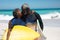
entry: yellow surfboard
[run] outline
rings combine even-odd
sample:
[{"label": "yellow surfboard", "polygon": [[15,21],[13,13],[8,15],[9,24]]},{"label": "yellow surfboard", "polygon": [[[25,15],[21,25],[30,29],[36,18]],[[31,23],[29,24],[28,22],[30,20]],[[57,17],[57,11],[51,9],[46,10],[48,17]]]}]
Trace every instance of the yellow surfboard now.
[{"label": "yellow surfboard", "polygon": [[[25,26],[18,25],[14,26],[14,27],[11,32],[9,39],[10,40],[34,40],[36,38],[40,37],[40,34],[36,32],[30,28],[29,28]],[[7,31],[8,31],[7,29],[6,32],[4,34],[2,39],[5,40],[6,40]]]}]

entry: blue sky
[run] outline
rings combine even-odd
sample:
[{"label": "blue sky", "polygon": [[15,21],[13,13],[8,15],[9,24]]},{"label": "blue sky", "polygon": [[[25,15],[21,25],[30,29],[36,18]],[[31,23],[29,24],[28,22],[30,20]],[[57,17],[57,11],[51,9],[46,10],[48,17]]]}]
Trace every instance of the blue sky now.
[{"label": "blue sky", "polygon": [[10,9],[21,8],[21,5],[25,3],[28,3],[31,9],[32,8],[60,8],[60,0],[0,0],[0,9]]}]

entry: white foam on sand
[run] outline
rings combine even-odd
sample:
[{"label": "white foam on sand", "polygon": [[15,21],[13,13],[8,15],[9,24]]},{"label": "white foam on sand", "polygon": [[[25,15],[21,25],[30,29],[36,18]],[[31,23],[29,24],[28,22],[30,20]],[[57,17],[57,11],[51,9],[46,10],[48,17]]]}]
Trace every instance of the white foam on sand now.
[{"label": "white foam on sand", "polygon": [[41,15],[42,19],[60,19],[60,13],[55,11],[56,12],[51,12],[47,14]]},{"label": "white foam on sand", "polygon": [[14,17],[13,16],[5,15],[0,15],[0,20],[10,20]]}]

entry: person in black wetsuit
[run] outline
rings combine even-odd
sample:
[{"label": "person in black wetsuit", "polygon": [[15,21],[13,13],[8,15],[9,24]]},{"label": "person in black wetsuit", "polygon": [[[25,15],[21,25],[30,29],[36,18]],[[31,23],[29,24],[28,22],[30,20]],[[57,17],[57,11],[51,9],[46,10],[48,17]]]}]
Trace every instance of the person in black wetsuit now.
[{"label": "person in black wetsuit", "polygon": [[[29,6],[27,5],[29,4],[23,4],[22,7],[21,6],[23,16],[22,17],[25,22],[28,15],[29,15],[28,12],[30,12],[35,15],[36,19],[35,21],[37,22],[38,19],[40,26],[43,32],[43,24],[42,20],[40,16],[37,12],[30,10]],[[33,17],[33,19],[34,19],[34,18]]]}]

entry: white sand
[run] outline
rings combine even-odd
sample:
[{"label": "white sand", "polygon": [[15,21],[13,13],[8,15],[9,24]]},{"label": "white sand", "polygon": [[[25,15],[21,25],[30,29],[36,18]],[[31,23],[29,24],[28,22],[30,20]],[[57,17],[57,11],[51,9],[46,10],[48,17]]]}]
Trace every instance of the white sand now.
[{"label": "white sand", "polygon": [[[60,40],[60,24],[59,26],[60,22],[60,19],[50,19],[52,20],[47,19],[45,20],[43,20],[44,26],[44,31],[43,32],[44,34],[47,38],[47,40]],[[4,34],[6,28],[8,28],[8,21],[2,20],[0,20],[0,40],[2,39],[2,35]]]},{"label": "white sand", "polygon": [[44,26],[44,31],[43,32],[44,34],[47,38],[47,40],[60,40],[60,19],[53,19],[49,20],[50,19],[46,20],[43,20]]},{"label": "white sand", "polygon": [[43,31],[44,34],[47,38],[47,40],[60,40],[60,27],[47,27],[47,25],[44,29],[44,33]]}]

